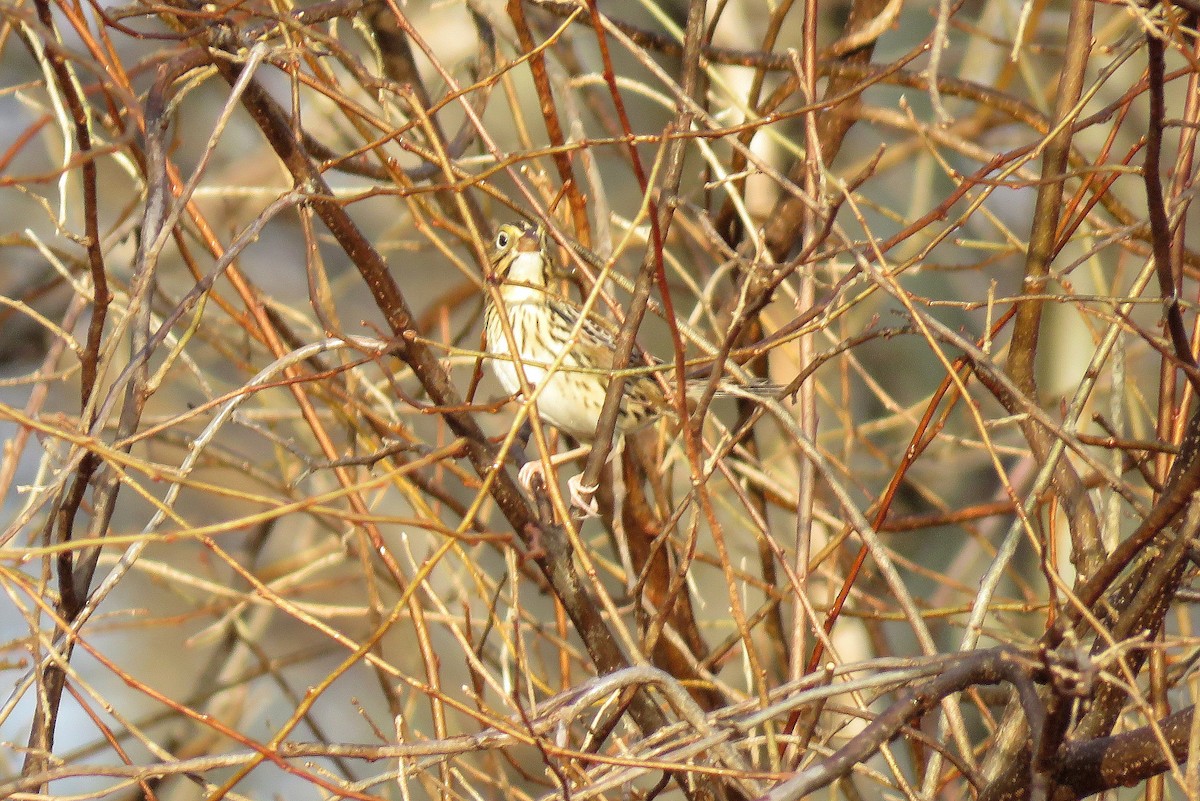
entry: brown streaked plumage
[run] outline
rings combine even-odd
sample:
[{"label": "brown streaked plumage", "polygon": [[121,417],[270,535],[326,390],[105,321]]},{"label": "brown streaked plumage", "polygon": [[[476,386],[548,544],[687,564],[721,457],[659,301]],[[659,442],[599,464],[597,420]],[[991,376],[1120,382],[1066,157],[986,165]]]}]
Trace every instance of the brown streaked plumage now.
[{"label": "brown streaked plumage", "polygon": [[[491,368],[505,391],[515,395],[522,391],[519,369],[531,388],[540,387],[535,406],[540,419],[583,443],[591,443],[613,374],[616,328],[605,319],[590,315],[580,324],[580,308],[554,293],[549,284],[551,267],[542,227],[525,221],[499,226],[491,259],[492,280],[499,282],[500,307],[489,297],[485,314],[486,350],[492,355]],[[615,429],[619,437],[643,428],[672,409],[653,375],[630,375],[625,382]],[[581,487],[578,475],[569,480],[574,505],[595,514],[594,487]],[[536,459],[522,468],[521,479],[525,487],[542,465]],[[508,317],[515,353],[506,336],[500,315]],[[772,389],[766,385],[747,388],[757,394]],[[550,369],[561,358],[557,367]]]},{"label": "brown streaked plumage", "polygon": [[[497,233],[492,261],[493,275],[501,281],[499,292],[524,374],[531,387],[546,384],[537,397],[538,414],[544,421],[581,442],[591,442],[612,375],[615,334],[600,318],[587,317],[574,341],[570,336],[579,321],[579,308],[553,293],[548,285],[550,269],[542,228],[528,223],[502,225]],[[621,435],[637,430],[656,420],[667,409],[664,395],[652,376],[630,376],[626,382],[616,427]],[[488,352],[503,358],[491,359],[492,369],[505,390],[515,395],[522,390],[516,363],[500,321],[500,310],[490,301],[485,314]],[[550,373],[548,369],[562,355],[559,368]]]}]

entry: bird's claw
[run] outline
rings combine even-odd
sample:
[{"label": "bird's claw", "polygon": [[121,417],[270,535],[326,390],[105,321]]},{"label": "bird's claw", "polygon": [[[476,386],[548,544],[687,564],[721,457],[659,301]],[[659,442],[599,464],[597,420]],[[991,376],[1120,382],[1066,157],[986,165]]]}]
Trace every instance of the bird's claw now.
[{"label": "bird's claw", "polygon": [[545,484],[545,471],[541,461],[537,459],[532,459],[521,466],[518,473],[518,479],[521,486],[529,493],[533,494],[532,484],[535,477],[540,478],[544,488]]},{"label": "bird's claw", "polygon": [[[569,478],[567,482],[570,492],[570,502],[573,509],[578,509],[583,518],[599,517],[599,507],[594,496],[598,489],[598,485],[589,485],[583,484],[581,475],[576,475]],[[540,480],[544,489],[545,485],[545,470],[541,461],[536,459],[523,464],[518,473],[518,479],[521,486],[530,494],[534,494],[533,483],[535,478]]]},{"label": "bird's claw", "polygon": [[598,485],[589,485],[582,483],[582,475],[576,475],[569,478],[567,483],[569,488],[572,507],[579,510],[584,518],[599,517],[599,510],[597,502],[594,496],[598,489]]}]

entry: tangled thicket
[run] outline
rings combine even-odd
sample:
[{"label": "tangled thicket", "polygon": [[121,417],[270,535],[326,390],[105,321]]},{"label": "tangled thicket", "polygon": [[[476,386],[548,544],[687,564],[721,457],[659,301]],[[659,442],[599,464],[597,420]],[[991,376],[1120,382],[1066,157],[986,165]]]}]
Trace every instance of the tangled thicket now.
[{"label": "tangled thicket", "polygon": [[[1075,798],[1126,785],[1152,797],[1200,797],[1192,624],[1200,481],[1196,299],[1200,257],[1189,237],[1200,98],[1199,5],[964,2],[485,2],[140,3],[3,0],[1,48],[0,490],[6,522],[0,542],[0,670],[13,690],[0,704],[0,798],[667,798],[793,801],[813,792],[855,798]],[[643,349],[682,369],[659,374],[676,413],[613,451],[609,437],[530,495],[514,481],[529,409],[501,394],[480,361],[480,323],[495,225],[524,217],[547,226],[564,294],[588,298],[621,329],[617,359]],[[754,375],[781,387],[769,399],[681,399],[677,375]],[[561,487],[575,473],[599,484],[600,519],[571,517]],[[552,429],[534,426],[528,458],[568,449]]]}]

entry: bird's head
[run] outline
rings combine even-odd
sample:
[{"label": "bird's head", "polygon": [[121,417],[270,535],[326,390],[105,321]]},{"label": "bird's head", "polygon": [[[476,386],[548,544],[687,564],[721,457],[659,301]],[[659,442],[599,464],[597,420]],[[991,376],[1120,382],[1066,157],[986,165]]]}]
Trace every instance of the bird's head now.
[{"label": "bird's head", "polygon": [[545,233],[541,226],[527,221],[502,224],[497,231],[493,243],[494,248],[491,258],[491,279],[495,281],[545,286],[549,279],[548,261],[545,255]]}]

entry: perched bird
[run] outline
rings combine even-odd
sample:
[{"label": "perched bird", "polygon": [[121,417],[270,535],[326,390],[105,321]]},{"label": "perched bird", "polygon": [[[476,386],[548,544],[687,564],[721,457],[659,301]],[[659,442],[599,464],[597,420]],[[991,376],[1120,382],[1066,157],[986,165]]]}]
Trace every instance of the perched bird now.
[{"label": "perched bird", "polygon": [[[486,348],[493,371],[505,391],[516,396],[522,391],[519,369],[531,388],[539,388],[535,403],[540,419],[584,444],[591,443],[614,371],[616,326],[606,319],[589,314],[580,325],[581,309],[550,288],[551,264],[542,227],[525,221],[501,225],[496,234],[491,258],[492,280],[499,283],[499,306],[489,297],[485,314]],[[615,427],[618,437],[642,429],[673,409],[658,383],[651,374],[639,374],[626,377]],[[594,516],[597,512],[593,495],[597,487],[582,485],[580,475],[568,480],[573,505]],[[541,471],[541,462],[533,459],[522,468],[519,478],[528,491],[533,476]],[[767,384],[744,388],[751,394],[761,394],[772,389]],[[506,317],[512,334],[511,347],[501,319]]]}]

